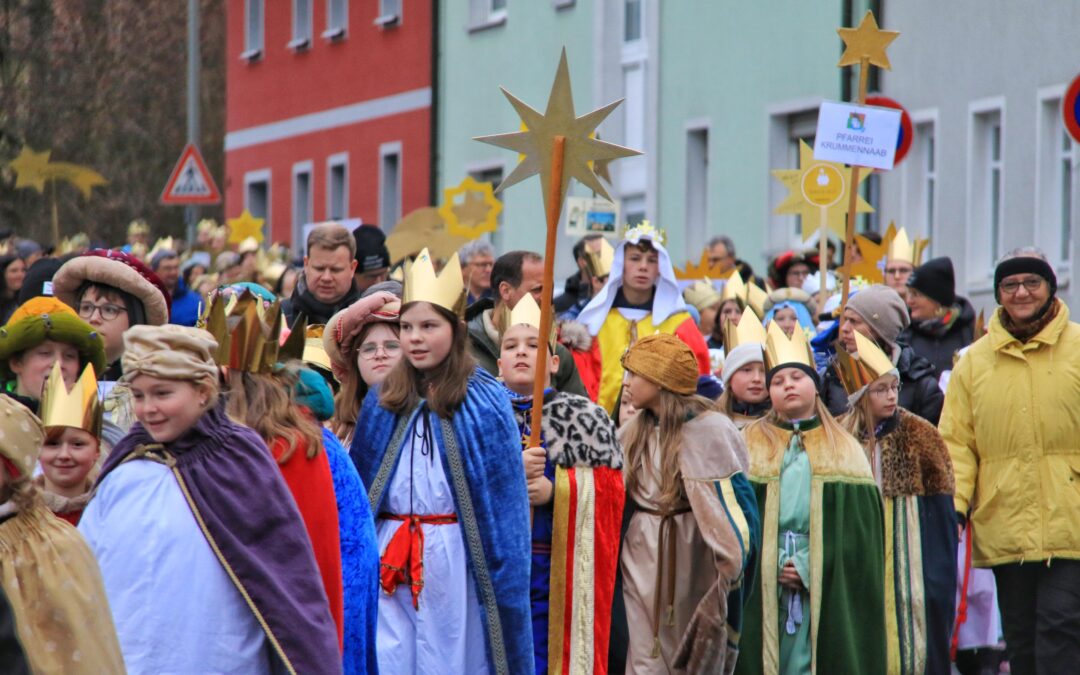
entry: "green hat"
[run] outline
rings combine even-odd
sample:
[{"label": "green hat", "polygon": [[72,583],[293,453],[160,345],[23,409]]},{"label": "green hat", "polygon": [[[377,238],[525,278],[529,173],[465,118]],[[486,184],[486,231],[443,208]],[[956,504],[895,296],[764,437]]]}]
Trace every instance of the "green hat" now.
[{"label": "green hat", "polygon": [[28,301],[18,308],[9,321],[0,331],[0,380],[7,381],[14,379],[14,374],[9,365],[10,358],[37,346],[48,340],[74,345],[80,353],[80,369],[91,364],[99,378],[107,367],[103,340],[94,328],[77,316],[70,308],[53,298],[39,297]]}]

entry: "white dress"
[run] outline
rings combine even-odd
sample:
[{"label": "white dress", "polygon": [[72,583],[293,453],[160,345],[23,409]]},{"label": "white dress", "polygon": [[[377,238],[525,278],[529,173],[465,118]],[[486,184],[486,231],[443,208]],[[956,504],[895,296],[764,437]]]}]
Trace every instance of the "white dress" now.
[{"label": "white dress", "polygon": [[78,527],[98,560],[128,673],[225,674],[259,674],[272,672],[264,632],[207,543],[173,474],[164,464],[138,459],[119,466],[104,479],[83,514]]},{"label": "white dress", "polygon": [[[468,570],[466,550],[460,523],[446,524],[421,524],[424,536],[424,586],[419,596],[419,611],[413,608],[411,591],[407,583],[400,584],[392,595],[379,591],[377,653],[380,673],[400,674],[487,673],[486,638],[474,582]],[[422,422],[413,427],[403,445],[397,467],[390,481],[382,509],[384,513],[430,515],[456,513],[455,502],[434,440],[429,434],[426,442],[416,432]],[[380,518],[376,513],[376,528],[381,556],[402,522]],[[436,417],[428,415],[428,429],[438,429]]]}]

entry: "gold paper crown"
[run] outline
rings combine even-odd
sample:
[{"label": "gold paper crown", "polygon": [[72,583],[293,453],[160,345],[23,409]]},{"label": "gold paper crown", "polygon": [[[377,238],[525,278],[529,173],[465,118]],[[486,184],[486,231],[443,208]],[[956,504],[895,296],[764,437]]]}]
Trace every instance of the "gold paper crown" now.
[{"label": "gold paper crown", "polygon": [[240,254],[244,254],[250,252],[258,252],[262,250],[258,241],[254,237],[250,236],[240,242],[237,248],[237,252]]},{"label": "gold paper crown", "polygon": [[916,238],[913,242],[909,237],[905,228],[901,227],[889,244],[886,256],[887,261],[896,261],[907,262],[917,267],[921,264],[923,255],[930,242],[927,238]]},{"label": "gold paper crown", "polygon": [[129,236],[133,234],[150,234],[150,228],[147,222],[144,219],[138,218],[131,221],[127,231]]},{"label": "gold paper crown", "polygon": [[[507,323],[505,324],[507,328],[518,325],[527,325],[536,328],[539,332],[541,328],[541,309],[531,294],[525,294],[517,303],[509,313],[509,317]],[[554,325],[552,325],[550,334],[548,337],[548,343],[553,349],[555,344],[555,334]]]},{"label": "gold paper crown", "polygon": [[730,354],[735,347],[749,343],[759,343],[763,345],[767,342],[767,332],[751,308],[746,307],[737,325],[731,320],[726,320],[723,329],[725,353]]},{"label": "gold paper crown", "polygon": [[97,382],[92,365],[87,365],[69,393],[64,381],[59,362],[55,362],[42,396],[40,408],[43,427],[70,427],[83,430],[97,438],[101,437],[102,417],[102,406],[98,396]]},{"label": "gold paper crown", "polygon": [[88,235],[84,233],[78,233],[69,238],[63,238],[57,250],[57,255],[64,255],[78,251],[83,251],[89,248],[90,242]]},{"label": "gold paper crown", "polygon": [[307,364],[316,366],[328,373],[332,373],[331,362],[322,340],[325,329],[325,325],[317,325],[307,326],[303,332],[304,336],[302,359]]},{"label": "gold paper crown", "polygon": [[850,354],[842,349],[838,349],[835,364],[835,370],[849,396],[855,393],[896,368],[889,357],[872,341],[856,331],[854,334],[857,350],[856,354]]},{"label": "gold paper crown", "polygon": [[405,273],[403,304],[422,301],[436,305],[460,316],[464,309],[466,297],[459,258],[455,252],[440,274],[436,274],[428,249],[424,248]]},{"label": "gold paper crown", "polygon": [[771,322],[768,327],[765,345],[765,360],[766,368],[769,372],[780,366],[797,364],[815,370],[815,363],[810,346],[803,331],[796,329],[790,339],[775,322]]},{"label": "gold paper crown", "polygon": [[146,255],[146,261],[152,261],[155,255],[162,251],[176,251],[174,238],[172,236],[159,238],[154,245]]},{"label": "gold paper crown", "polygon": [[588,249],[591,242],[586,242],[586,254],[585,258],[589,273],[594,277],[604,277],[609,275],[614,261],[614,249],[604,236],[597,240],[599,247],[599,251],[593,251]]},{"label": "gold paper crown", "polygon": [[757,315],[759,319],[763,319],[766,312],[765,307],[768,301],[768,294],[753,282],[747,285],[747,304]]},{"label": "gold paper crown", "polygon": [[632,227],[628,224],[624,228],[622,240],[626,241],[637,240],[643,238],[664,245],[666,241],[666,232],[662,229],[656,227],[650,224],[649,220],[644,220],[640,223]]},{"label": "gold paper crown", "polygon": [[201,233],[205,232],[208,233],[213,233],[218,227],[217,222],[212,218],[203,218],[197,225],[197,231]]},{"label": "gold paper crown", "polygon": [[281,331],[282,314],[279,301],[275,300],[268,308],[264,308],[263,301],[246,289],[243,293],[226,298],[220,293],[214,297],[200,322],[206,330],[214,336],[219,346],[214,358],[220,366],[251,373],[270,373],[279,359],[279,335]]},{"label": "gold paper crown", "polygon": [[723,273],[719,265],[711,265],[709,262],[709,253],[707,249],[702,254],[699,262],[696,266],[692,261],[688,261],[684,269],[675,269],[675,275],[678,280],[697,280],[705,278],[711,278],[718,279],[723,277]]},{"label": "gold paper crown", "polygon": [[748,288],[737,271],[727,279],[721,295],[721,302],[733,299],[737,300],[742,308],[746,307],[748,302]]}]

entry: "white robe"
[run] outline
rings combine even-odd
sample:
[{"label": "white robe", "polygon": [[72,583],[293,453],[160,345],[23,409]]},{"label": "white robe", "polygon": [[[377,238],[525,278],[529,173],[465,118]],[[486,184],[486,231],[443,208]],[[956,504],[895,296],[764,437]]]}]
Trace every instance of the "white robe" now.
[{"label": "white robe", "polygon": [[133,460],[118,467],[105,478],[81,518],[79,527],[99,562],[128,674],[271,673],[265,634],[204,537],[174,476],[166,466],[149,460]]},{"label": "white robe", "polygon": [[[488,672],[485,631],[474,582],[468,570],[466,550],[460,524],[421,524],[424,535],[424,586],[419,596],[419,610],[414,610],[409,584],[400,584],[392,596],[379,592],[377,640],[377,653],[380,672],[389,674],[466,673],[478,675]],[[388,487],[382,509],[385,513],[428,515],[456,513],[453,497],[437,446],[424,455],[413,427],[403,446],[397,467]],[[375,515],[380,556],[402,522],[380,518]],[[434,416],[428,416],[429,424],[437,433],[438,423]],[[410,507],[410,465],[412,478]]]}]

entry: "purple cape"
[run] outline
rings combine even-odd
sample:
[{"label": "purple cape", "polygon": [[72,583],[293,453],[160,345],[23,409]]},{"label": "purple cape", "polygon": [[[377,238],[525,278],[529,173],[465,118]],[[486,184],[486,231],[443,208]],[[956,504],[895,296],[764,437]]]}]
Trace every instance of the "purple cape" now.
[{"label": "purple cape", "polygon": [[[330,613],[328,601],[300,513],[265,443],[256,432],[229,419],[219,406],[205,413],[182,437],[166,445],[157,444],[141,424],[137,423],[106,459],[98,483],[124,461],[141,456],[140,446],[153,446],[145,459],[159,461],[167,455],[175,460],[174,472],[186,494],[203,532],[267,636],[269,649],[290,673],[341,674],[342,663],[336,628]],[[161,647],[167,649],[167,635]]]}]

